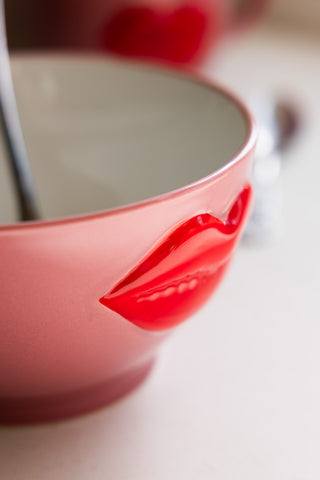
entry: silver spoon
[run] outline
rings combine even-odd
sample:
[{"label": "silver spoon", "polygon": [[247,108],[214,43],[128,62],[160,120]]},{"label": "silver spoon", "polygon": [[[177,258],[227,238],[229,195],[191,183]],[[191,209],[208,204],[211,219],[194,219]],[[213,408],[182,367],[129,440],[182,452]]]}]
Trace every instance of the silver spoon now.
[{"label": "silver spoon", "polygon": [[286,151],[299,134],[302,121],[300,112],[290,101],[275,99],[268,94],[265,98],[261,96],[257,99],[251,99],[251,107],[254,112],[260,129],[255,156],[252,181],[255,192],[255,204],[244,235],[244,241],[251,243],[268,243],[278,239],[283,231],[281,175]]},{"label": "silver spoon", "polygon": [[4,0],[0,0],[0,125],[3,132],[6,151],[18,202],[19,214],[19,219],[23,221],[39,219],[38,204],[35,187],[20,122],[13,85],[6,37]]}]

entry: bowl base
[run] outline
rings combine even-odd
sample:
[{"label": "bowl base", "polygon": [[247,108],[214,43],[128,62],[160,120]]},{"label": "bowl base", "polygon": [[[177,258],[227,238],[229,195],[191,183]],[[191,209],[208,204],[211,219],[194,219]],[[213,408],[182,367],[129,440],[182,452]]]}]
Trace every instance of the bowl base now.
[{"label": "bowl base", "polygon": [[144,381],[153,367],[154,359],[143,365],[104,383],[92,386],[88,388],[62,394],[49,396],[16,398],[12,397],[0,398],[0,424],[6,425],[39,423],[57,421],[87,413],[96,409],[101,408],[117,400],[131,391]]}]

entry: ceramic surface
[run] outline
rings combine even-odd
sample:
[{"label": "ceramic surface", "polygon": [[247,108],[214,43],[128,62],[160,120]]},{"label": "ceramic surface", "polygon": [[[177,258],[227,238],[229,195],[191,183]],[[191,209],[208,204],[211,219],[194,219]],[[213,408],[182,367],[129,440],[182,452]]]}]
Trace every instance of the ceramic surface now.
[{"label": "ceramic surface", "polygon": [[19,57],[12,63],[20,113],[40,199],[43,221],[31,223],[14,223],[15,205],[3,154],[0,148],[0,220],[1,280],[0,300],[0,418],[3,423],[54,419],[83,412],[107,403],[125,393],[141,381],[150,369],[159,346],[172,328],[198,310],[215,289],[230,260],[247,216],[251,195],[249,180],[256,133],[246,109],[224,90],[194,77],[111,60],[52,56],[48,57]]}]

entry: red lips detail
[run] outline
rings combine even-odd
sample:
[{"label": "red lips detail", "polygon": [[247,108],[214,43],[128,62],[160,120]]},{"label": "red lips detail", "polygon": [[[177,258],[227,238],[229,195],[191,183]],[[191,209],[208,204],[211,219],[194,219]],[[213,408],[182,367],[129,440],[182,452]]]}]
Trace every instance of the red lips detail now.
[{"label": "red lips detail", "polygon": [[210,296],[219,282],[228,264],[245,218],[251,196],[251,187],[246,187],[238,197],[231,209],[225,223],[208,213],[198,215],[188,220],[173,231],[136,267],[109,292],[100,299],[101,303],[141,328],[148,330],[160,331],[177,325],[199,309]]},{"label": "red lips detail", "polygon": [[119,54],[147,59],[161,59],[181,63],[192,61],[196,56],[200,56],[210,29],[210,43],[214,42],[214,37],[220,34],[221,15],[215,12],[215,4],[211,5],[209,10],[197,0],[194,4],[187,5],[170,11],[160,9],[135,6],[123,8],[116,13],[104,26],[101,39],[102,47]]}]

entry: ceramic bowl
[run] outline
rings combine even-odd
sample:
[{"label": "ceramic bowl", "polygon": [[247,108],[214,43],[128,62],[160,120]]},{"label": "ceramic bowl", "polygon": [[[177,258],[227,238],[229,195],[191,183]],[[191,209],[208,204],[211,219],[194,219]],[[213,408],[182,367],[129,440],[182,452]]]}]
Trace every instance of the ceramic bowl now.
[{"label": "ceramic bowl", "polygon": [[249,114],[241,102],[225,90],[189,73],[180,73],[102,58],[55,56],[21,56],[13,60],[13,73],[20,115],[40,201],[42,221],[17,223],[15,199],[1,141],[0,146],[0,243],[1,259],[0,284],[0,421],[9,423],[50,420],[79,414],[107,404],[134,388],[149,372],[160,345],[173,328],[194,314],[213,293],[228,265],[247,218],[251,195],[249,182],[256,132]]}]

